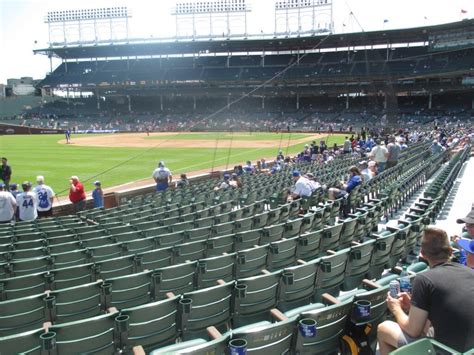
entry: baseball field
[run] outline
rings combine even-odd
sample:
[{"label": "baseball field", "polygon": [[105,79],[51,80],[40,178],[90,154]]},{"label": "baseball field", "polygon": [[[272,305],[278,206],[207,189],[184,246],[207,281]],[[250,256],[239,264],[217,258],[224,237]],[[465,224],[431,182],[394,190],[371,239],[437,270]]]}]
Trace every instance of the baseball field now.
[{"label": "baseball field", "polygon": [[9,165],[13,168],[12,182],[34,181],[37,175],[43,175],[47,183],[60,195],[67,194],[68,180],[71,175],[77,175],[85,185],[87,191],[91,191],[94,180],[100,180],[104,188],[110,189],[126,183],[152,181],[150,177],[159,160],[163,160],[176,178],[179,173],[205,172],[230,168],[247,160],[255,161],[263,157],[273,159],[280,148],[285,155],[300,152],[304,144],[325,139],[330,147],[335,143],[342,144],[344,135],[326,135],[307,133],[218,133],[151,133],[149,137],[144,133],[134,133],[99,135],[72,135],[71,144],[66,144],[63,135],[28,135],[0,136],[1,155],[7,157]]}]

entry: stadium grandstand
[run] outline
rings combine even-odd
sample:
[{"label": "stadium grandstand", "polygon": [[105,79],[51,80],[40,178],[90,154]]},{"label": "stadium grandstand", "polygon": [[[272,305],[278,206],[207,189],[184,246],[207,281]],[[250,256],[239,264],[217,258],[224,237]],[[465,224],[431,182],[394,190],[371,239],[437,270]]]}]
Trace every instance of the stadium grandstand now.
[{"label": "stadium grandstand", "polygon": [[[275,149],[275,158],[241,167],[216,169],[189,179],[189,183],[156,191],[157,184],[105,191],[105,208],[92,208],[93,198],[87,196],[87,208],[74,214],[72,204],[64,200],[53,207],[54,216],[30,221],[6,221],[0,224],[0,355],[21,354],[291,354],[389,354],[465,354],[474,353],[473,293],[453,292],[466,309],[445,316],[450,327],[457,322],[458,337],[441,333],[439,319],[431,319],[434,336],[409,331],[404,342],[392,344],[380,335],[388,321],[401,322],[393,304],[411,293],[414,300],[420,283],[440,267],[429,258],[426,241],[434,226],[447,230],[453,252],[443,264],[458,266],[472,289],[474,275],[465,246],[474,238],[473,162],[474,124],[474,19],[451,23],[393,30],[338,34],[319,33],[284,36],[193,38],[164,41],[54,45],[33,52],[62,60],[60,64],[37,83],[36,105],[13,108],[1,118],[0,133],[25,127],[52,130],[38,133],[61,133],[66,130],[83,133],[178,132],[213,132],[339,133],[346,135],[344,143],[328,147],[311,140],[295,155]],[[301,181],[316,181],[308,194],[301,192]],[[411,307],[426,313],[423,326],[431,310],[413,302]],[[379,149],[385,149],[390,160],[379,158]],[[446,285],[456,284],[447,276]]]}]

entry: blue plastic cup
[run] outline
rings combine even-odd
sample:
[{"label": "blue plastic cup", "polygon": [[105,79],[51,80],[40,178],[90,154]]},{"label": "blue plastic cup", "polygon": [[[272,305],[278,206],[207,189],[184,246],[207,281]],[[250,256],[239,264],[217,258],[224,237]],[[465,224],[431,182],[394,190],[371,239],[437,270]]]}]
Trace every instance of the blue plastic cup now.
[{"label": "blue plastic cup", "polygon": [[229,345],[230,355],[246,355],[247,353],[247,341],[244,339],[234,339],[230,340]]},{"label": "blue plastic cup", "polygon": [[304,318],[306,319],[301,319],[298,324],[301,335],[305,338],[313,338],[316,336],[317,328],[317,324],[316,320],[309,318]]}]

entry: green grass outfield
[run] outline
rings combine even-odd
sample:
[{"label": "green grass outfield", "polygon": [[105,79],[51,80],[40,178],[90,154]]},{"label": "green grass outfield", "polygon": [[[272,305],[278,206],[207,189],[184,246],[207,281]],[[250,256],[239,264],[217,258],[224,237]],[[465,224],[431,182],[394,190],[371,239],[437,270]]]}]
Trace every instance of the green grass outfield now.
[{"label": "green grass outfield", "polygon": [[[13,170],[12,182],[20,183],[26,180],[34,182],[37,175],[44,175],[47,184],[53,188],[56,193],[67,194],[68,180],[71,175],[77,175],[85,183],[86,191],[91,191],[94,180],[100,180],[104,188],[150,177],[159,160],[164,160],[175,176],[180,173],[195,171],[221,166],[232,166],[243,161],[275,156],[280,145],[284,153],[293,154],[300,151],[304,144],[293,145],[290,140],[311,136],[303,134],[286,134],[264,133],[251,133],[251,140],[275,139],[275,148],[220,148],[216,149],[212,148],[116,148],[90,147],[60,144],[57,142],[65,137],[61,135],[30,135],[0,136],[0,155],[8,158],[9,163]],[[225,133],[205,133],[201,136],[213,141],[228,139],[233,135]],[[335,143],[343,143],[344,136],[333,135],[326,139],[331,146]],[[181,134],[178,139],[191,139],[186,137],[197,139],[196,135]],[[81,139],[81,136],[73,136],[73,140]],[[244,134],[239,138],[245,138],[248,134]],[[233,140],[240,135],[234,134]],[[170,140],[170,135],[165,138]]]}]

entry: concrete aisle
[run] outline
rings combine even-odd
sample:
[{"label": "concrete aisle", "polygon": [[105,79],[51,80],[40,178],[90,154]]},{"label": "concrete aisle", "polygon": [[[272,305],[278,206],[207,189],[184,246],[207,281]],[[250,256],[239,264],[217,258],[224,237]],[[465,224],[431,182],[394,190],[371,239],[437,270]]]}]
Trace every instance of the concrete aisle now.
[{"label": "concrete aisle", "polygon": [[473,206],[474,202],[474,159],[471,157],[462,167],[459,174],[441,211],[437,218],[436,226],[446,230],[449,236],[460,234],[463,224],[456,224],[456,220],[467,215]]}]

